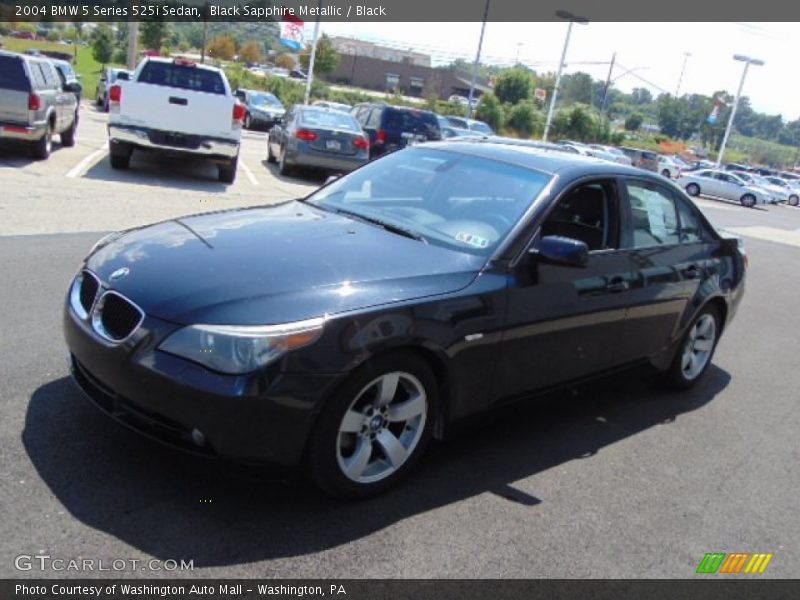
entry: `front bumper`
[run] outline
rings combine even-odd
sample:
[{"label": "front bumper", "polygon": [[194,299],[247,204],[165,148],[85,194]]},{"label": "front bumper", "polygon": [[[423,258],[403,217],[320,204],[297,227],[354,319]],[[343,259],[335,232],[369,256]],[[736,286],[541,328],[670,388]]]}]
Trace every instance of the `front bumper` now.
[{"label": "front bumper", "polygon": [[46,122],[30,125],[24,125],[12,123],[0,122],[0,139],[8,139],[26,141],[37,141],[45,134]]},{"label": "front bumper", "polygon": [[67,302],[64,313],[64,334],[70,353],[70,366],[74,380],[96,406],[119,422],[149,437],[192,452],[250,462],[292,465],[300,462],[318,410],[338,382],[340,376],[329,374],[284,374],[276,368],[254,374],[239,376],[216,374],[190,361],[158,351],[156,345],[179,326],[147,316],[141,326],[128,341],[115,345],[108,344],[96,336],[86,322],[74,313]]},{"label": "front bumper", "polygon": [[130,125],[108,124],[108,131],[110,143],[127,144],[140,148],[159,151],[204,156],[209,158],[226,159],[232,159],[238,156],[240,143],[238,140],[184,134]]}]

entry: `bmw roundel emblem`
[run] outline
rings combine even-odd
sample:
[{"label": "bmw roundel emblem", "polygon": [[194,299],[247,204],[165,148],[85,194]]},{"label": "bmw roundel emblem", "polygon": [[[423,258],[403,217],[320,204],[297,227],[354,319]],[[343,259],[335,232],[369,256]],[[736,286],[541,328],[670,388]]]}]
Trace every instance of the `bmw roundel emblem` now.
[{"label": "bmw roundel emblem", "polygon": [[122,267],[112,272],[110,276],[110,280],[115,281],[120,279],[128,275],[130,271],[128,267]]}]

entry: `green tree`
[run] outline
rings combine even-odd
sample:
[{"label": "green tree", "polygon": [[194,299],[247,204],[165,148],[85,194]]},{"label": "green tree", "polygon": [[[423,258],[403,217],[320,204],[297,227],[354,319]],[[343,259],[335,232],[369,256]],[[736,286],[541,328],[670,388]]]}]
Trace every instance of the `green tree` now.
[{"label": "green tree", "polygon": [[492,93],[484,93],[481,98],[476,111],[476,118],[490,125],[495,131],[499,131],[503,125],[504,117],[503,107],[497,97]]},{"label": "green tree", "polygon": [[530,101],[525,100],[513,106],[509,114],[507,122],[507,126],[513,129],[521,135],[528,137],[543,130],[541,116]]},{"label": "green tree", "polygon": [[[315,57],[314,74],[325,73],[330,73],[338,66],[340,58],[330,39],[326,34],[322,34],[317,43],[317,48]],[[307,45],[306,49],[300,54],[299,59],[301,64],[305,70],[308,70],[310,61],[311,45]]]},{"label": "green tree", "polygon": [[591,104],[592,100],[592,92],[593,82],[592,78],[589,74],[582,72],[571,74],[564,77],[562,81],[562,85],[563,93],[562,97],[565,104],[580,103]]},{"label": "green tree", "polygon": [[644,120],[644,116],[640,113],[633,113],[627,117],[624,123],[624,128],[628,131],[635,131],[639,130]]},{"label": "green tree", "polygon": [[207,50],[208,54],[213,58],[221,60],[231,60],[234,58],[236,51],[236,45],[234,39],[228,35],[218,35],[209,44]]},{"label": "green tree", "polygon": [[142,22],[140,26],[140,40],[145,49],[152,49],[159,50],[165,42],[169,35],[169,25],[166,21],[153,20]]},{"label": "green tree", "polygon": [[573,108],[569,114],[569,128],[570,136],[582,141],[588,139],[593,132],[594,124],[590,115],[584,107],[578,105]]},{"label": "green tree", "polygon": [[98,62],[104,65],[111,60],[114,48],[113,43],[113,32],[109,26],[105,24],[98,24],[92,34],[91,45],[93,58]]},{"label": "green tree", "polygon": [[632,103],[638,106],[649,104],[653,103],[653,98],[652,94],[648,89],[639,87],[640,88],[634,88],[631,93],[631,97]]},{"label": "green tree", "polygon": [[533,83],[533,79],[530,73],[526,70],[519,68],[512,68],[504,71],[498,76],[494,89],[494,93],[501,102],[515,104],[530,97]]}]

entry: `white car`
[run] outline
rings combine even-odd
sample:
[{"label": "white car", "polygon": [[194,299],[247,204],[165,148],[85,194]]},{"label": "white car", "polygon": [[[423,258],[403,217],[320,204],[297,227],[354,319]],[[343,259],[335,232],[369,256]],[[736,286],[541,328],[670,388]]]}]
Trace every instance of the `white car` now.
[{"label": "white car", "polygon": [[772,178],[759,175],[758,174],[744,171],[732,171],[739,177],[751,185],[757,186],[768,191],[773,198],[773,203],[786,202],[790,201],[790,188],[779,185],[772,182]]},{"label": "white car", "polygon": [[664,177],[668,179],[678,179],[681,175],[683,169],[680,164],[670,157],[663,155],[658,155],[658,172]]},{"label": "white car", "polygon": [[597,144],[591,144],[590,147],[594,150],[600,152],[604,152],[613,156],[613,160],[618,163],[628,166],[632,166],[632,159],[618,148],[612,146]]},{"label": "white car", "polygon": [[800,198],[800,181],[796,180],[787,180],[777,177],[768,176],[763,178],[777,188],[781,190],[787,203],[792,206],[798,206]]},{"label": "white car", "polygon": [[148,57],[142,60],[128,81],[118,79],[109,89],[109,117],[108,126],[110,163],[113,169],[127,169],[134,150],[166,153],[173,155],[207,158],[217,164],[219,181],[233,184],[237,168],[243,120],[246,114],[246,107],[235,98],[224,71],[218,68],[181,59]]},{"label": "white car", "polygon": [[751,208],[758,203],[769,203],[774,202],[774,198],[767,190],[750,184],[733,173],[719,170],[703,169],[682,174],[676,183],[685,190],[691,196],[706,195],[740,202],[744,206]]}]

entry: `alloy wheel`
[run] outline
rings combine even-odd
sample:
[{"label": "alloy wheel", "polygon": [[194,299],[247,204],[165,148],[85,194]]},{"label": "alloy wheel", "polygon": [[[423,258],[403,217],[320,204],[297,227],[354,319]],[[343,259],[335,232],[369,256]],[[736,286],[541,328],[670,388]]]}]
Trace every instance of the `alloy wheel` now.
[{"label": "alloy wheel", "polygon": [[364,484],[377,482],[390,476],[403,466],[417,447],[424,431],[428,409],[428,402],[424,387],[416,377],[407,372],[388,372],[369,382],[357,395],[346,412],[339,426],[337,440],[337,462],[343,474],[352,481]]},{"label": "alloy wheel", "polygon": [[699,318],[690,331],[682,353],[681,366],[684,377],[688,380],[693,380],[702,373],[709,361],[716,341],[716,322],[713,315],[706,313]]}]

